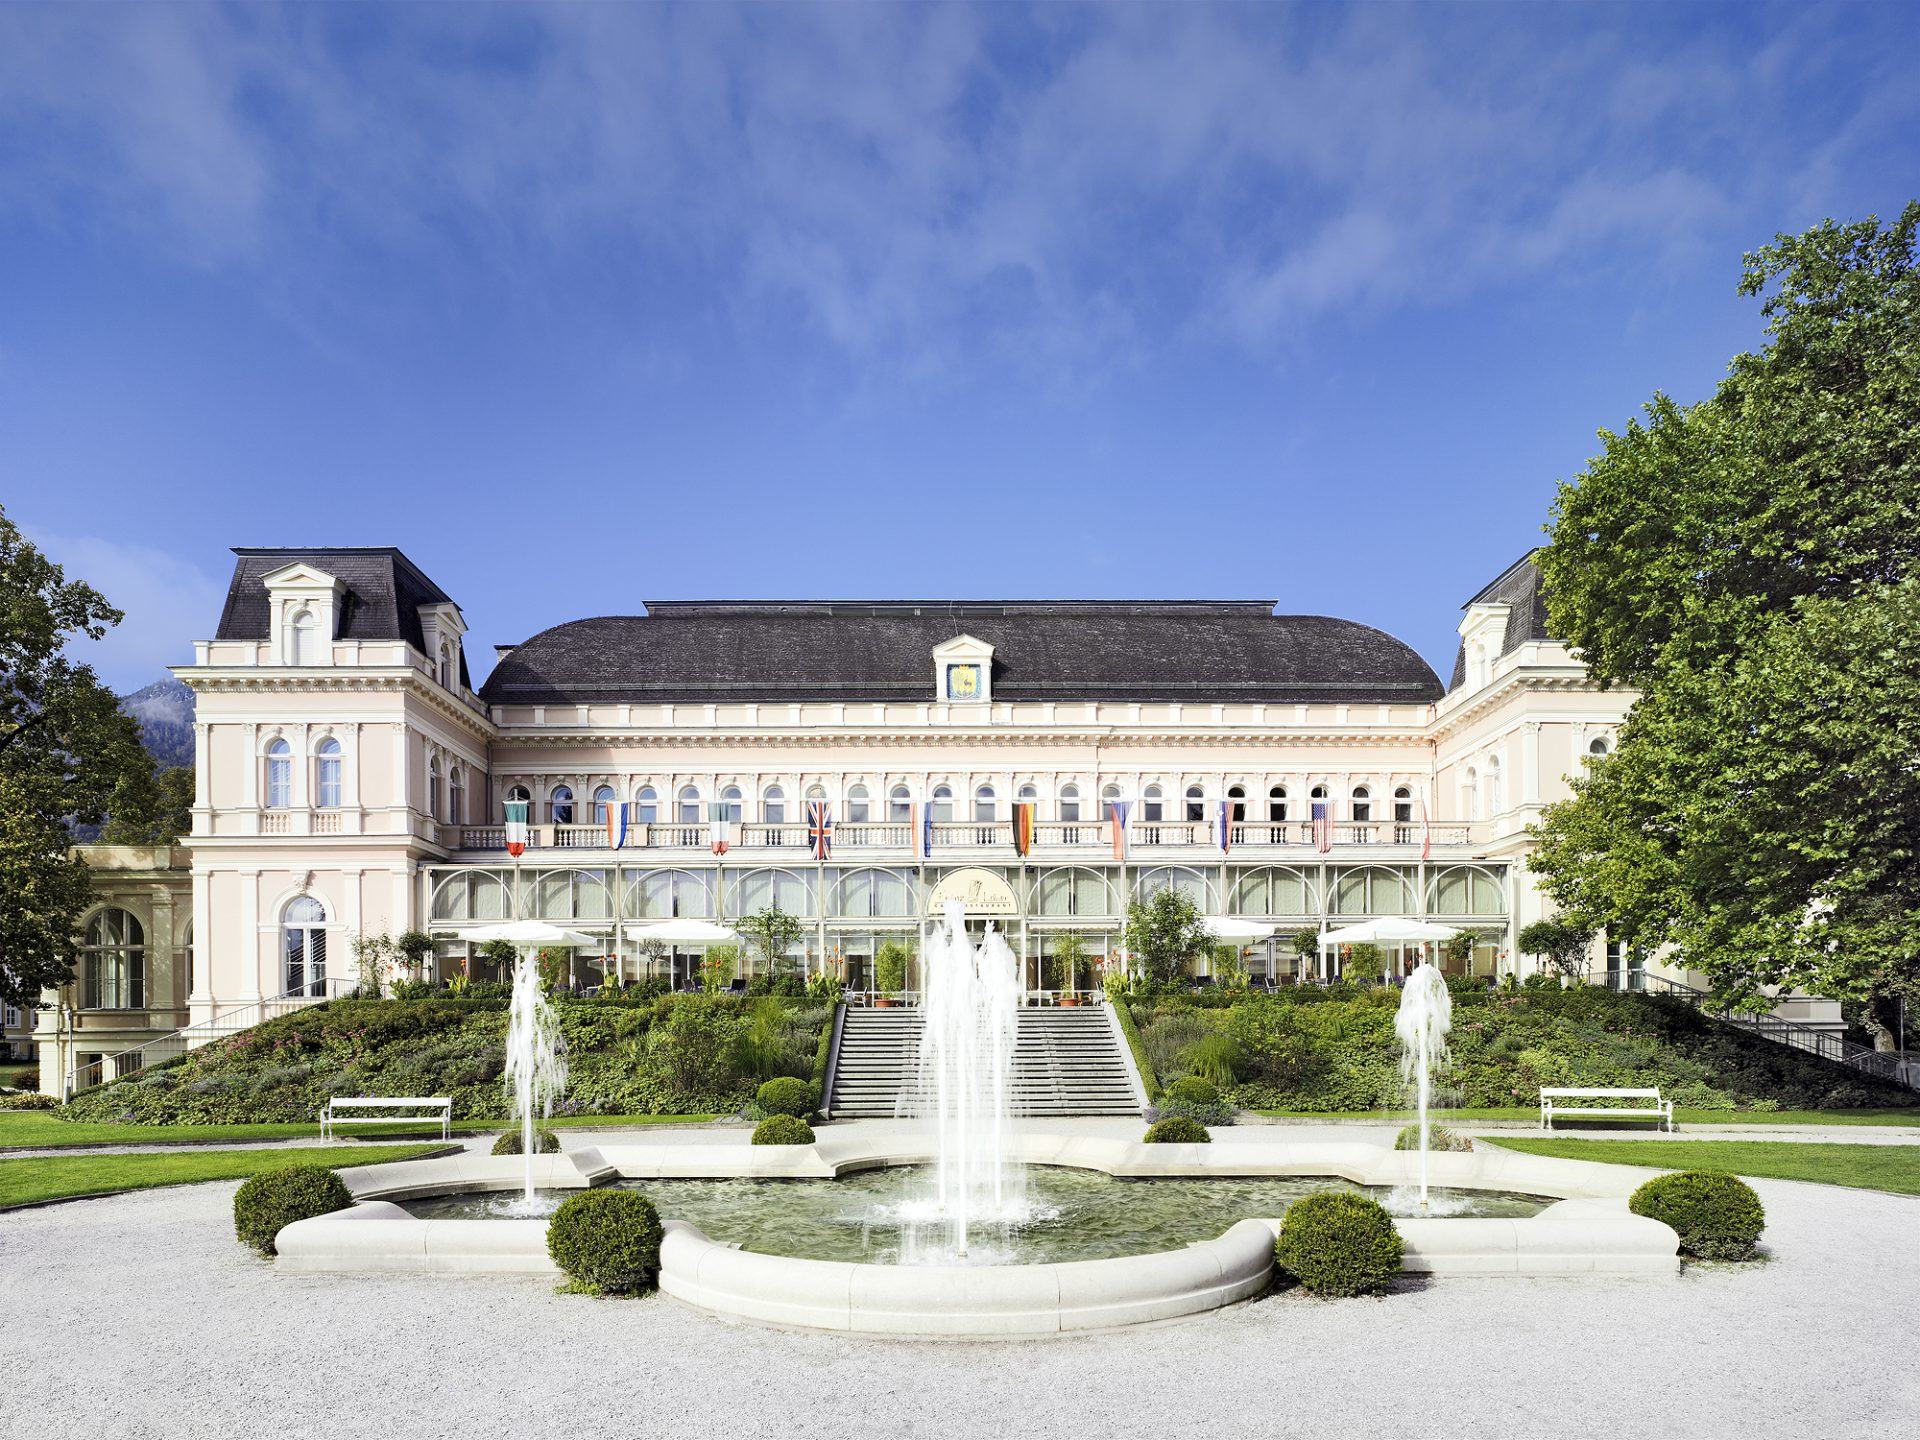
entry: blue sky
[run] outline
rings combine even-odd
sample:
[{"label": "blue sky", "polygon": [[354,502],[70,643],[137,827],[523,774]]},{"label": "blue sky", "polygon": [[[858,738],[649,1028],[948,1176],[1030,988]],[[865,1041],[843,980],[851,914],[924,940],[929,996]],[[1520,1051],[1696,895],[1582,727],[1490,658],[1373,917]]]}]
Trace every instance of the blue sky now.
[{"label": "blue sky", "polygon": [[1254,596],[1379,624],[1446,669],[1461,601],[1537,539],[1553,490],[1656,390],[1698,399],[1760,334],[1756,304],[1735,296],[1741,252],[1829,216],[1890,215],[1920,191],[1920,7],[1823,5],[1013,6],[40,6],[0,8],[0,501],[41,543],[131,612],[93,658],[119,688],[142,684],[212,631],[236,544],[399,544],[463,605],[481,656],[557,621],[687,596]]}]

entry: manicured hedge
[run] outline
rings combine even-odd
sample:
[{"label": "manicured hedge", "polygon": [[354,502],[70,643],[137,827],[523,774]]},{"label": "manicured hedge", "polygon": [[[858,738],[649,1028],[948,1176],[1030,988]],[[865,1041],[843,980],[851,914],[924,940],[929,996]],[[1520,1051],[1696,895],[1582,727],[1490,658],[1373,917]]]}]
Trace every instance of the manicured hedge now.
[{"label": "manicured hedge", "polygon": [[[489,1152],[494,1156],[509,1156],[522,1155],[523,1132],[517,1128],[499,1135]],[[558,1153],[561,1148],[557,1135],[549,1128],[536,1127],[534,1131],[534,1148],[536,1154]]]},{"label": "manicured hedge", "polygon": [[756,1099],[760,1107],[770,1115],[792,1116],[803,1119],[812,1114],[817,1105],[815,1092],[810,1082],[792,1077],[778,1077],[762,1084],[757,1091]]},{"label": "manicured hedge", "polygon": [[550,1257],[569,1277],[573,1291],[596,1294],[632,1294],[652,1287],[658,1272],[663,1230],[656,1208],[648,1198],[633,1190],[596,1189],[572,1196],[561,1205],[549,1223],[547,1242]]},{"label": "manicured hedge", "polygon": [[233,1208],[236,1237],[268,1257],[277,1254],[275,1240],[281,1229],[296,1221],[330,1213],[350,1207],[354,1199],[337,1173],[321,1165],[291,1165],[268,1170],[245,1181],[235,1194]]},{"label": "manicured hedge", "polygon": [[1221,1099],[1219,1088],[1211,1082],[1198,1076],[1184,1076],[1165,1086],[1163,1093],[1167,1099],[1201,1105],[1213,1105]]},{"label": "manicured hedge", "polygon": [[1373,1199],[1351,1193],[1327,1191],[1307,1196],[1287,1207],[1276,1243],[1276,1265],[1312,1293],[1330,1296],[1382,1294],[1402,1266],[1403,1243],[1388,1212]]},{"label": "manicured hedge", "polygon": [[1714,1172],[1692,1171],[1664,1175],[1644,1183],[1629,1199],[1632,1212],[1666,1223],[1678,1233],[1681,1252],[1705,1259],[1744,1260],[1754,1255],[1765,1221],[1764,1206],[1751,1187],[1736,1177]]},{"label": "manicured hedge", "polygon": [[1149,1127],[1144,1136],[1144,1143],[1211,1143],[1211,1137],[1206,1128],[1196,1120],[1185,1116],[1172,1116],[1158,1121]]},{"label": "manicured hedge", "polygon": [[775,1114],[760,1122],[752,1134],[751,1143],[755,1145],[805,1145],[815,1143],[815,1133],[805,1120],[797,1116],[785,1114]]}]

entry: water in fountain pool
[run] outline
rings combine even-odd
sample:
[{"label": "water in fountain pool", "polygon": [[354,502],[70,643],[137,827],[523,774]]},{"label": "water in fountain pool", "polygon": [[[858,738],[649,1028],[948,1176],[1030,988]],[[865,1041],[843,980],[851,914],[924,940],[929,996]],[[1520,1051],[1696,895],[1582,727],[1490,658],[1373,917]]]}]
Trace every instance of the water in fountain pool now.
[{"label": "water in fountain pool", "polygon": [[[962,1264],[1042,1263],[1106,1258],[1168,1250],[1217,1237],[1237,1221],[1249,1218],[1277,1219],[1292,1201],[1315,1191],[1333,1189],[1368,1194],[1392,1207],[1390,1191],[1327,1178],[1117,1180],[1100,1172],[1034,1166],[1027,1170],[1026,1218],[977,1229]],[[917,1254],[906,1241],[913,1203],[930,1192],[928,1167],[900,1167],[817,1181],[691,1180],[622,1182],[652,1197],[664,1218],[690,1221],[711,1238],[761,1253],[867,1263],[956,1263],[957,1257]],[[1433,1189],[1433,1213],[1449,1213],[1512,1218],[1535,1214],[1551,1201],[1511,1193]],[[498,1196],[452,1195],[405,1202],[405,1208],[420,1218],[473,1218],[500,1214]]]}]

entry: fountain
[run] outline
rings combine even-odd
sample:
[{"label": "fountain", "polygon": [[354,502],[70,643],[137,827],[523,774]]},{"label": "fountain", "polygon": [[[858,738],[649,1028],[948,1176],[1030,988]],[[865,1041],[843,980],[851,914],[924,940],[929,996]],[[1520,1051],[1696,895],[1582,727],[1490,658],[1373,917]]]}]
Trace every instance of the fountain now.
[{"label": "fountain", "polygon": [[543,1119],[551,1115],[553,1102],[565,1088],[567,1077],[566,1047],[555,1010],[546,997],[532,946],[523,947],[515,968],[503,1079],[511,1101],[513,1117],[520,1123],[525,1174],[523,1196],[502,1212],[518,1216],[546,1215],[554,1206],[536,1194],[535,1177],[536,1146],[534,1136],[536,1108]]},{"label": "fountain", "polygon": [[900,1207],[903,1261],[915,1263],[988,1258],[977,1251],[984,1231],[1004,1232],[1028,1217],[1023,1169],[1010,1155],[1011,1079],[1021,990],[1018,961],[1002,936],[990,925],[979,948],[969,944],[961,902],[949,900],[942,921],[925,944],[922,963],[923,1036],[912,1098],[916,1115],[933,1123],[935,1145],[930,1187],[925,1195]]},{"label": "fountain", "polygon": [[1451,1020],[1451,1000],[1444,976],[1431,962],[1422,962],[1406,980],[1394,1025],[1402,1048],[1401,1079],[1416,1089],[1419,1132],[1419,1162],[1418,1207],[1423,1213],[1429,1208],[1428,1175],[1431,1094],[1435,1073],[1450,1062],[1446,1042]]}]

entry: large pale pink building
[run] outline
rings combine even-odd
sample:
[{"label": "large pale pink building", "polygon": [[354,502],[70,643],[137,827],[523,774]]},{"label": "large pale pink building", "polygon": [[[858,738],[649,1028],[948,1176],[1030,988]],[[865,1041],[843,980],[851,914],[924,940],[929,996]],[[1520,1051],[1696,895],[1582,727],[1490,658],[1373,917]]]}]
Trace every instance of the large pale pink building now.
[{"label": "large pale pink building", "polygon": [[[1128,897],[1170,884],[1190,890],[1204,912],[1274,932],[1246,950],[1246,968],[1284,982],[1297,973],[1291,934],[1383,914],[1434,919],[1476,931],[1475,972],[1516,969],[1516,932],[1542,909],[1526,867],[1527,827],[1611,741],[1632,696],[1602,691],[1545,628],[1536,570],[1523,558],[1465,605],[1458,662],[1446,683],[1403,642],[1352,621],[1275,614],[1271,602],[649,602],[643,615],[582,619],[497,649],[477,691],[460,607],[397,549],[243,549],[218,624],[176,674],[197,693],[198,782],[192,838],[170,849],[94,851],[103,896],[71,994],[41,1011],[36,1032],[49,1090],[137,1068],[181,1025],[207,1035],[352,983],[354,937],[429,930],[441,973],[470,961],[468,930],[509,915],[550,917],[601,941],[581,973],[639,968],[638,928],[668,917],[738,919],[776,902],[805,921],[804,961],[866,984],[877,943],[915,930],[938,894],[964,887],[1034,963],[1067,931],[1113,955]],[[504,804],[531,806],[530,845],[516,860],[505,851]],[[831,807],[832,855],[813,857],[807,806]],[[1035,806],[1030,848],[1016,849],[1013,806]],[[724,856],[711,847],[715,807],[729,824]],[[1122,847],[1109,820],[1115,800],[1130,806]],[[1596,946],[1594,964],[1633,964]]]}]

